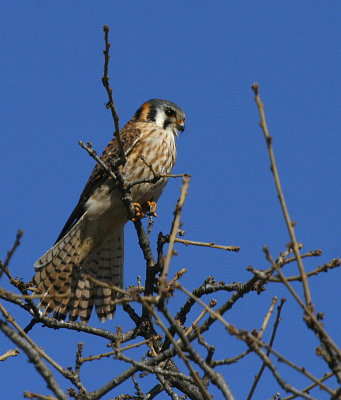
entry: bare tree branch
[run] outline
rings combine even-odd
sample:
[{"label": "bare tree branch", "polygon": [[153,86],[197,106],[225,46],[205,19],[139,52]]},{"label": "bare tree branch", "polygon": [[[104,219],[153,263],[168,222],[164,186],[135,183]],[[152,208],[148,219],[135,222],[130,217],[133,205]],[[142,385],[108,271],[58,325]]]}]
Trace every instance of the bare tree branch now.
[{"label": "bare tree branch", "polygon": [[8,358],[10,357],[14,357],[16,356],[20,353],[18,349],[11,349],[9,350],[5,353],[1,355],[0,356],[0,361],[4,361]]},{"label": "bare tree branch", "polygon": [[[13,287],[19,290],[19,294],[0,287],[0,298],[8,302],[23,314],[30,317],[30,322],[19,323],[0,303],[0,311],[7,321],[0,320],[0,328],[29,358],[52,392],[53,396],[26,391],[24,395],[28,398],[46,400],[73,398],[79,400],[99,400],[111,391],[116,400],[143,400],[168,397],[173,400],[211,400],[213,391],[212,384],[218,389],[222,398],[235,399],[225,378],[230,374],[218,372],[218,366],[226,367],[254,353],[261,361],[261,366],[251,387],[248,399],[252,398],[259,383],[264,377],[263,372],[267,367],[274,379],[275,384],[289,393],[287,400],[298,397],[310,400],[316,399],[314,388],[322,390],[334,400],[340,397],[341,389],[332,389],[332,384],[325,381],[333,375],[341,383],[341,351],[322,323],[323,312],[315,313],[309,287],[309,278],[328,271],[341,265],[341,259],[337,258],[309,272],[305,270],[302,259],[307,263],[312,257],[321,255],[321,250],[311,250],[301,254],[302,243],[297,242],[281,186],[272,145],[265,118],[264,106],[259,97],[259,86],[254,83],[253,88],[270,159],[271,168],[291,242],[275,261],[268,249],[263,248],[270,264],[267,268],[248,266],[251,278],[244,282],[217,282],[211,275],[198,288],[193,285],[186,288],[180,283],[182,275],[187,271],[186,278],[192,273],[190,266],[169,274],[175,243],[187,246],[197,246],[238,252],[240,247],[184,239],[181,227],[181,214],[188,190],[190,176],[186,174],[174,175],[156,174],[152,165],[146,164],[152,173],[150,179],[142,178],[133,182],[126,183],[120,167],[127,161],[120,135],[119,120],[108,75],[110,58],[109,27],[104,25],[104,64],[102,81],[108,96],[107,108],[111,110],[115,128],[114,134],[120,150],[119,161],[107,164],[99,157],[90,143],[80,145],[103,169],[103,176],[112,178],[130,218],[134,224],[145,267],[145,282],[143,287],[142,277],[137,277],[137,286],[130,286],[126,290],[88,277],[93,284],[116,291],[119,295],[115,303],[121,305],[129,319],[129,325],[122,327],[108,324],[105,330],[81,323],[61,321],[49,317],[40,312],[34,302],[41,294],[36,292],[32,282],[26,283],[12,275],[7,266],[20,243],[22,232],[18,232],[16,239],[4,263],[0,263],[0,278],[4,272]],[[318,340],[317,355],[323,358],[330,371],[322,378],[315,377],[305,365],[298,365],[277,351],[274,344],[284,300],[278,305],[277,312],[269,344],[263,338],[277,301],[275,296],[264,317],[259,313],[259,324],[251,331],[238,328],[225,315],[241,301],[250,301],[248,294],[255,293],[261,295],[272,282],[285,286],[301,308],[307,328],[312,329]],[[153,254],[153,237],[150,233],[154,222],[151,209],[146,230],[137,216],[131,194],[132,187],[141,183],[154,185],[160,178],[182,178],[183,182],[168,235],[158,234],[156,259]],[[40,326],[48,335],[51,330],[69,329],[104,339],[110,351],[103,351],[103,345],[91,355],[86,355],[87,341],[78,343],[73,368],[65,368],[27,334]],[[114,367],[108,371],[107,383],[88,393],[83,382],[83,364],[88,363],[86,367],[94,367],[110,356]],[[299,389],[283,376],[281,369],[282,364],[296,372],[299,376],[312,382],[303,389]],[[225,333],[225,341],[240,340],[246,349],[233,357],[233,345],[222,347],[212,334],[213,330]],[[60,387],[43,359],[47,361],[67,383],[71,382],[75,388],[68,388],[68,396]],[[285,277],[286,269],[291,262],[298,262],[299,274]],[[145,393],[140,384],[142,378],[147,375],[153,378],[149,392]],[[303,302],[291,282],[302,281],[304,296]],[[130,393],[123,394],[120,386],[124,383],[131,386]],[[116,365],[120,368],[126,363],[129,367],[115,377]],[[0,357],[0,362],[17,353],[9,351]],[[219,304],[211,295],[219,291]],[[180,309],[178,299],[185,296]],[[272,398],[277,400],[280,395],[276,392]],[[278,388],[270,387],[272,395]],[[163,250],[168,242],[168,250]],[[217,353],[221,359],[215,359]]]},{"label": "bare tree branch", "polygon": [[308,281],[307,276],[303,264],[299,250],[294,229],[294,224],[290,217],[281,186],[274,153],[272,146],[272,138],[269,134],[264,110],[264,105],[261,100],[259,94],[259,85],[255,82],[252,86],[255,96],[255,100],[258,108],[261,120],[260,125],[263,131],[269,154],[271,165],[271,171],[273,174],[278,197],[280,202],[287,227],[291,240],[290,248],[292,247],[296,257],[303,285],[306,305],[313,310],[313,306]]},{"label": "bare tree branch", "polygon": [[187,194],[190,178],[189,176],[183,176],[183,182],[179,199],[176,208],[174,212],[174,217],[169,238],[169,244],[167,254],[165,260],[163,264],[163,268],[161,276],[159,280],[159,290],[160,300],[163,301],[166,295],[167,277],[171,258],[173,254],[173,249],[176,236],[180,227],[180,219],[182,210]]},{"label": "bare tree branch", "polygon": [[[309,393],[310,390],[319,385],[317,383],[313,383],[300,391],[305,392]],[[321,382],[322,382],[335,375],[332,373],[328,373],[323,376],[323,377],[318,380]],[[298,395],[296,394],[294,394],[287,397],[281,399],[283,400],[291,400],[298,397]]]},{"label": "bare tree branch", "polygon": [[56,396],[60,400],[67,400],[67,395],[61,389],[55,380],[53,375],[49,368],[44,364],[39,355],[37,351],[23,338],[17,333],[4,321],[0,320],[0,328],[7,337],[25,352],[29,359],[33,364],[37,371],[43,378],[46,382],[49,388]]},{"label": "bare tree branch", "polygon": [[175,238],[174,241],[178,243],[181,243],[187,246],[190,245],[206,247],[214,248],[229,251],[239,252],[240,248],[241,247],[235,246],[230,246],[222,245],[218,245],[213,242],[208,243],[204,242],[200,242],[188,240],[177,238]]},{"label": "bare tree branch", "polygon": [[[278,324],[279,326],[281,312],[285,302],[285,299],[281,299],[281,301],[278,307],[277,308],[277,314],[275,322],[269,344],[269,347],[272,347],[274,342],[275,337],[277,332]],[[251,400],[252,397],[255,391],[256,387],[259,382],[262,375],[266,367],[266,365],[264,361],[262,366],[261,366],[260,370],[256,376],[253,384],[248,395],[247,400]],[[266,355],[269,356],[270,352],[268,349]]]},{"label": "bare tree branch", "polygon": [[23,231],[22,230],[18,230],[15,241],[11,249],[7,252],[7,256],[3,264],[2,263],[0,260],[0,280],[4,272],[11,281],[12,277],[9,272],[8,270],[8,266],[12,257],[15,252],[17,248],[20,244],[20,241],[23,235]]},{"label": "bare tree branch", "polygon": [[[339,267],[341,264],[341,259],[339,258],[335,258],[328,263],[318,267],[312,271],[311,271],[307,273],[307,277],[316,276],[322,272],[326,272],[331,269]],[[291,277],[286,277],[287,282],[296,281],[301,281],[301,276],[289,276]],[[271,282],[278,282],[282,283],[282,280],[278,277],[273,275],[270,279]]]},{"label": "bare tree branch", "polygon": [[110,29],[108,25],[103,25],[103,29],[105,37],[105,49],[103,52],[105,58],[104,67],[104,71],[102,79],[102,83],[106,90],[108,95],[108,102],[106,108],[110,109],[113,117],[115,127],[115,131],[114,135],[116,136],[118,145],[120,152],[121,163],[124,165],[126,161],[126,157],[123,148],[123,144],[120,135],[119,120],[119,116],[116,109],[112,93],[112,89],[110,88],[109,81],[110,79],[108,75],[108,69],[110,57],[109,51],[110,47],[109,38],[109,31]]}]

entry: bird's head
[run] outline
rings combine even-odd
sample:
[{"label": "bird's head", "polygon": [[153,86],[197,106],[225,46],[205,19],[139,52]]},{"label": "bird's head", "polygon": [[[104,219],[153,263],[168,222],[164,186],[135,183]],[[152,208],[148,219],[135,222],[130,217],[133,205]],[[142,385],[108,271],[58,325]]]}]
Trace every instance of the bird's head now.
[{"label": "bird's head", "polygon": [[151,99],[143,104],[136,112],[134,116],[136,120],[141,121],[149,121],[153,122],[160,127],[164,129],[170,129],[176,135],[178,135],[178,132],[184,130],[184,125],[186,116],[182,109],[172,102],[166,100],[158,99]]}]

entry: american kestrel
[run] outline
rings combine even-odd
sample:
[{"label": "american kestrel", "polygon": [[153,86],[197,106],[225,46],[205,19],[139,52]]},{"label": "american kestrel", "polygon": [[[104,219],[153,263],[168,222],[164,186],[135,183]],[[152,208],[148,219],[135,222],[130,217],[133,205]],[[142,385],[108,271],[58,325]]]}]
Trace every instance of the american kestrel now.
[{"label": "american kestrel", "polygon": [[[76,321],[78,316],[82,322],[88,322],[94,304],[97,315],[101,321],[112,318],[115,310],[116,291],[94,283],[89,276],[107,284],[123,287],[123,257],[124,227],[128,220],[128,214],[113,180],[98,164],[94,169],[81,195],[78,203],[66,223],[54,246],[43,255],[35,264],[34,282],[43,296],[38,306],[47,314],[53,312],[56,319],[65,319],[68,314],[71,321]],[[185,113],[175,104],[167,100],[153,99],[143,104],[121,131],[120,135],[127,161],[124,166],[119,167],[126,183],[131,183],[143,179],[151,179],[156,174],[170,174],[176,159],[175,139],[180,131],[184,130]],[[155,183],[142,183],[131,187],[133,201],[143,206],[150,202],[157,202],[169,178],[163,177]],[[120,154],[116,136],[108,144],[101,157],[104,162],[109,165],[119,159]]]}]

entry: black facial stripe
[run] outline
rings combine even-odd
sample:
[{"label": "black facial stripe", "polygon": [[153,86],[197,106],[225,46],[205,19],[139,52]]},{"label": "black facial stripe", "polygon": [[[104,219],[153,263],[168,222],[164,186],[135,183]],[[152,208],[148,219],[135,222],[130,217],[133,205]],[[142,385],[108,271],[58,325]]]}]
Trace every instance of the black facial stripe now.
[{"label": "black facial stripe", "polygon": [[143,109],[142,106],[136,111],[136,112],[134,116],[138,121],[139,119]]},{"label": "black facial stripe", "polygon": [[168,120],[165,120],[163,125],[163,129],[166,129],[171,123],[171,121],[167,119]]},{"label": "black facial stripe", "polygon": [[155,107],[151,107],[149,111],[147,119],[151,121],[155,122],[156,116],[157,111]]}]

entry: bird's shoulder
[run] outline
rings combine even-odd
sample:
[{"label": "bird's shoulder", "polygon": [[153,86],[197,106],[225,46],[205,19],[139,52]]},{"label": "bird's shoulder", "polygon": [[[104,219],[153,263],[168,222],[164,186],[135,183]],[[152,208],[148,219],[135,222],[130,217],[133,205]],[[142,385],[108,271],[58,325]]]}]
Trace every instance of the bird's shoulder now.
[{"label": "bird's shoulder", "polygon": [[[125,155],[128,155],[139,140],[141,136],[142,127],[140,126],[141,124],[133,119],[126,124],[124,128],[120,132],[120,137]],[[106,178],[107,175],[104,169],[98,164],[97,164],[92,172],[84,189],[80,197],[80,199],[86,200],[94,189],[100,184],[102,180]],[[104,150],[100,158],[108,166],[114,165],[119,161],[120,157],[120,149],[118,143],[117,137],[115,135],[108,144]]]},{"label": "bird's shoulder", "polygon": [[[98,163],[93,170],[81,194],[77,204],[64,226],[60,234],[57,239],[57,242],[64,236],[81,217],[84,213],[86,209],[85,204],[96,188],[100,186],[107,178],[107,173]],[[120,136],[124,152],[127,156],[132,150],[141,137],[145,124],[132,118],[124,127],[120,132]],[[120,155],[120,150],[116,136],[115,135],[108,144],[102,154],[100,158],[108,166],[113,165],[119,161]]]}]

